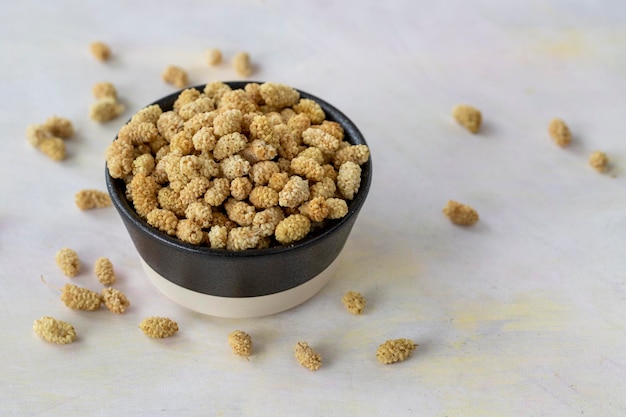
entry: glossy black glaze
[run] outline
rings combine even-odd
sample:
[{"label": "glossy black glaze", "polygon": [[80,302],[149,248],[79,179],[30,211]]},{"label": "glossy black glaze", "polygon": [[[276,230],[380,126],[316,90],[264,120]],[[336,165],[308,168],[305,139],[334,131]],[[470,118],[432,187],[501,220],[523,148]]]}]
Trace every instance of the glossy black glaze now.
[{"label": "glossy black glaze", "polygon": [[[354,199],[348,202],[349,212],[343,219],[331,221],[328,225],[293,245],[240,251],[217,250],[185,243],[152,227],[135,212],[131,203],[125,198],[125,184],[123,180],[113,179],[106,168],[105,174],[108,192],[140,256],[151,268],[170,281],[184,288],[206,294],[225,297],[252,297],[272,294],[290,289],[306,282],[327,268],[337,257],[344,245],[368,194],[371,182],[372,166],[371,159],[362,166],[362,177],[360,189]],[[362,135],[354,124],[339,110],[322,100],[300,90],[301,97],[315,100],[325,111],[327,120],[336,121],[343,126],[346,140],[353,144],[366,144]],[[180,91],[152,103],[157,104],[165,111],[171,110]],[[234,89],[243,88],[247,82],[226,82]],[[194,87],[202,92],[204,85]]]}]

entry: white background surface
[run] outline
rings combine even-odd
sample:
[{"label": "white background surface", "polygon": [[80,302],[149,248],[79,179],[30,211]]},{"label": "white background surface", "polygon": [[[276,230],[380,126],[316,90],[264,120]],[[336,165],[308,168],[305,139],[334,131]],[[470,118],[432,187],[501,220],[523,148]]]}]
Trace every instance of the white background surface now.
[{"label": "white background surface", "polygon": [[[0,155],[0,336],[0,413],[4,416],[245,416],[617,416],[626,414],[626,152],[623,123],[626,112],[626,3],[619,1],[428,1],[346,2],[239,1],[119,2],[1,2],[0,7],[0,121],[3,149]],[[288,312],[260,319],[230,320],[200,316],[170,302],[150,285],[115,209],[81,212],[74,206],[73,193],[84,188],[105,188],[103,152],[122,123],[142,106],[176,90],[159,79],[164,66],[175,63],[189,71],[192,84],[238,78],[227,62],[239,50],[248,51],[257,67],[252,78],[286,83],[323,98],[344,111],[361,129],[373,151],[374,179],[370,196],[353,230],[336,278],[312,300]],[[132,301],[125,315],[70,311],[40,278],[59,288],[67,281],[54,264],[54,253],[62,246],[74,247],[84,264],[82,273],[71,282],[98,290],[91,266],[98,257],[107,256],[115,263],[119,287]],[[55,114],[72,119],[78,134],[68,142],[68,159],[58,164],[27,145],[24,128]],[[88,120],[92,83],[112,81],[128,110],[122,117],[103,126]],[[32,334],[32,321],[46,314],[74,323],[80,339],[67,347],[47,344]],[[421,346],[408,361],[386,367],[376,362],[375,349],[388,338],[411,337]],[[178,321],[181,332],[169,340],[148,340],[136,326],[149,315],[166,315]],[[465,202],[479,210],[481,222],[469,229],[452,226],[440,212],[449,198]],[[471,136],[451,120],[450,108],[464,101],[483,110],[484,130]],[[293,347],[298,340],[307,341],[324,356],[323,368],[314,373],[300,367],[293,358]],[[232,355],[225,338],[234,328],[251,333],[256,351],[248,362]],[[571,147],[561,150],[550,141],[545,128],[552,117],[564,118],[575,136]],[[339,299],[348,290],[360,291],[369,299],[366,313],[359,318],[345,313]],[[587,156],[596,148],[607,152],[613,162],[611,174],[599,175],[587,165]],[[91,58],[87,45],[94,40],[105,40],[113,49],[113,59],[104,65]],[[207,47],[221,47],[227,63],[216,69],[206,66],[203,53]]]}]

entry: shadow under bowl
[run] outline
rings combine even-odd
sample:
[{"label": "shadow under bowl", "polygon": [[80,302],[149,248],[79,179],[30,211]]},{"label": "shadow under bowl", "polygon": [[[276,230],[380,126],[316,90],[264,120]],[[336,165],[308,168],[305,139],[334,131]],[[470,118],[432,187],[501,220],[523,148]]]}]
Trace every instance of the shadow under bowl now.
[{"label": "shadow under bowl", "polygon": [[[161,292],[176,303],[201,313],[213,316],[234,318],[257,317],[278,313],[303,303],[324,287],[332,277],[339,262],[339,256],[368,194],[371,182],[372,166],[371,157],[362,167],[361,185],[353,200],[348,201],[348,214],[341,219],[328,221],[324,226],[314,230],[305,238],[291,245],[241,251],[230,251],[189,244],[156,229],[137,214],[132,204],[126,197],[126,186],[124,180],[112,178],[106,168],[105,176],[108,192],[139,254],[142,265],[148,277]],[[335,107],[316,97],[298,90],[302,98],[308,98],[317,102],[326,114],[326,120],[338,122],[344,129],[345,140],[353,144],[366,144],[362,135],[353,122]],[[153,102],[165,112],[171,110],[180,91]],[[247,82],[225,82],[233,89],[243,88]],[[202,91],[205,85],[193,87]]]}]

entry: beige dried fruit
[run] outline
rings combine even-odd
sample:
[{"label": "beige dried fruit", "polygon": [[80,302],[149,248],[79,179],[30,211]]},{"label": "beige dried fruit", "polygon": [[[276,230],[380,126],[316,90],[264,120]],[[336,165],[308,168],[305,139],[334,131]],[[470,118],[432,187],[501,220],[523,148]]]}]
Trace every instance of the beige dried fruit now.
[{"label": "beige dried fruit", "polygon": [[49,316],[44,316],[34,322],[33,327],[34,333],[46,341],[58,344],[69,344],[76,340],[76,333],[74,328],[71,324],[54,318]]},{"label": "beige dried fruit", "polygon": [[242,356],[247,358],[251,355],[252,347],[252,342],[251,338],[249,334],[243,331],[239,330],[235,330],[228,335],[228,342],[231,347],[233,352],[237,355]]},{"label": "beige dried fruit", "polygon": [[106,44],[99,41],[90,43],[90,50],[93,56],[98,60],[102,62],[106,61],[110,58],[111,52],[110,47]]},{"label": "beige dried fruit", "polygon": [[378,361],[384,364],[389,364],[406,360],[411,355],[412,351],[416,349],[418,345],[409,339],[400,338],[402,339],[398,339],[388,340],[378,347],[376,354]]},{"label": "beige dried fruit", "polygon": [[214,66],[220,64],[222,60],[222,53],[220,49],[215,48],[211,48],[206,51],[205,55],[206,55],[207,62],[210,66]]},{"label": "beige dried fruit", "polygon": [[91,119],[99,123],[107,122],[116,118],[122,114],[125,110],[125,106],[121,104],[114,97],[106,96],[99,99],[90,105],[89,110],[89,115]]},{"label": "beige dried fruit", "polygon": [[101,257],[95,261],[94,269],[95,273],[100,283],[104,285],[109,286],[116,282],[116,277],[113,265],[109,258]]},{"label": "beige dried fruit", "polygon": [[55,261],[58,266],[66,276],[71,278],[76,276],[80,269],[80,261],[77,253],[73,250],[69,248],[65,247],[57,252],[55,256]]},{"label": "beige dried fruit", "polygon": [[143,320],[139,325],[140,329],[148,336],[154,338],[165,338],[170,337],[177,333],[179,329],[178,324],[174,321],[168,318],[164,317],[150,317]]},{"label": "beige dried fruit", "polygon": [[175,86],[178,88],[183,88],[187,86],[188,82],[188,73],[181,68],[176,66],[171,65],[166,67],[166,68],[162,74],[162,79],[166,82]]},{"label": "beige dried fruit", "polygon": [[250,61],[250,55],[246,52],[239,52],[234,56],[233,61],[233,67],[236,72],[241,76],[246,77],[250,76],[252,73],[252,65]]},{"label": "beige dried fruit", "polygon": [[555,118],[550,121],[548,128],[548,132],[553,140],[558,146],[563,147],[568,146],[572,139],[571,133],[564,121],[558,118]]},{"label": "beige dried fruit", "polygon": [[590,156],[588,161],[590,165],[597,171],[602,173],[608,170],[609,159],[607,155],[603,152],[599,151],[594,151]]},{"label": "beige dried fruit", "polygon": [[60,161],[66,158],[66,147],[65,142],[63,139],[55,137],[45,137],[39,144],[38,149],[44,154],[54,161]]},{"label": "beige dried fruit", "polygon": [[61,301],[68,307],[77,310],[94,311],[99,309],[102,303],[102,299],[100,294],[85,288],[76,286],[72,284],[67,284],[62,288]]},{"label": "beige dried fruit", "polygon": [[130,305],[128,298],[120,291],[116,289],[110,287],[108,288],[104,288],[101,292],[101,296],[104,303],[107,308],[112,312],[116,314],[123,314]]},{"label": "beige dried fruit", "polygon": [[470,226],[474,224],[479,221],[479,216],[477,212],[471,207],[467,205],[451,200],[447,204],[443,209],[443,213],[455,224],[465,226]]},{"label": "beige dried fruit", "polygon": [[98,208],[104,208],[112,206],[111,199],[108,193],[99,190],[87,189],[78,191],[75,195],[75,203],[77,207],[81,210],[88,210]]},{"label": "beige dried fruit", "polygon": [[342,298],[342,302],[348,311],[353,314],[358,315],[362,314],[365,306],[366,301],[362,294],[358,292],[348,291]]},{"label": "beige dried fruit", "polygon": [[295,347],[295,356],[299,364],[304,367],[310,370],[315,371],[321,367],[322,361],[321,355],[317,353],[305,342],[298,342]]},{"label": "beige dried fruit", "polygon": [[461,104],[454,107],[452,111],[452,114],[454,118],[460,125],[464,127],[469,131],[474,134],[479,132],[482,121],[482,115],[480,111],[476,108],[469,105]]}]

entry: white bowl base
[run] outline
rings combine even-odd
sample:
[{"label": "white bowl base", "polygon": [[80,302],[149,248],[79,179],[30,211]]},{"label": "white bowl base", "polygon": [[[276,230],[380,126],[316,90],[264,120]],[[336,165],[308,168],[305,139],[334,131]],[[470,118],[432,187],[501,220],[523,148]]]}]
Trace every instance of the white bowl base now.
[{"label": "white bowl base", "polygon": [[187,289],[171,282],[156,272],[140,257],[142,265],[151,282],[166,296],[178,304],[200,313],[223,318],[244,318],[259,317],[278,313],[299,305],[313,296],[327,284],[334,274],[339,264],[339,255],[325,270],[305,283],[293,288],[274,294],[252,297],[223,297],[210,295]]}]

